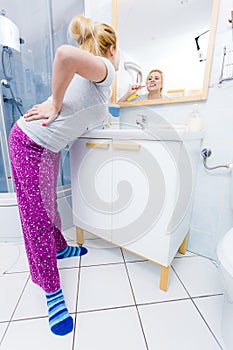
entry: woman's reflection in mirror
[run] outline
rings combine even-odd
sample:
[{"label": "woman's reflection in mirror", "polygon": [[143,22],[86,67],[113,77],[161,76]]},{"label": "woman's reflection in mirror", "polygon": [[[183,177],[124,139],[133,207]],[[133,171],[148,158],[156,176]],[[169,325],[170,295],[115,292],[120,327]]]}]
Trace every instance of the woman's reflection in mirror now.
[{"label": "woman's reflection in mirror", "polygon": [[[163,84],[164,78],[163,73],[161,70],[157,69],[152,69],[147,76],[145,85],[141,84],[139,84],[131,85],[128,90],[118,101],[121,102],[127,102],[132,101],[132,102],[140,100],[149,100],[158,99],[166,97],[167,96],[164,96],[162,91],[163,89]],[[140,90],[146,86],[147,92],[143,94],[138,93]]]}]

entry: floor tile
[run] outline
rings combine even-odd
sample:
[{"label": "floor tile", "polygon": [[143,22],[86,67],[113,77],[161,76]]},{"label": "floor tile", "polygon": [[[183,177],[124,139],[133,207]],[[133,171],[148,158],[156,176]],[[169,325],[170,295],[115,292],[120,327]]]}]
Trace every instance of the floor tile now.
[{"label": "floor tile", "polygon": [[51,333],[48,322],[48,318],[42,318],[40,319],[35,319],[19,321],[15,321],[11,322],[6,334],[4,338],[1,346],[1,350],[12,350],[16,349],[25,350],[42,350],[40,349],[49,350],[72,350],[72,340],[73,334],[71,333],[63,337],[57,336]]},{"label": "floor tile", "polygon": [[182,254],[178,252],[177,253],[175,256],[175,258],[181,258],[185,257],[183,258],[187,257],[196,256],[195,254],[187,250],[185,254]]},{"label": "floor tile", "polygon": [[[39,287],[33,283],[30,279],[25,289],[18,306],[13,317],[13,320],[17,320],[26,318],[30,318],[46,316],[48,315],[44,291]],[[61,285],[66,303],[66,305],[70,313],[75,312],[76,307],[77,293],[78,273],[78,269],[65,269],[60,271],[61,281]]]},{"label": "floor tile", "polygon": [[[224,295],[219,295],[221,296],[213,296],[209,297],[197,298],[193,299],[194,302],[198,308],[208,324],[211,329],[220,343],[223,348],[225,346],[224,343],[222,336],[221,329],[221,322],[223,307]],[[233,344],[232,347],[233,349]]]},{"label": "floor tile", "polygon": [[123,257],[121,251],[121,249],[101,239],[97,239],[95,240],[90,240],[85,242],[85,247],[87,247],[88,251],[88,253],[81,258],[81,266],[86,266],[103,264],[116,263],[123,263]]},{"label": "floor tile", "polygon": [[25,249],[24,243],[19,243],[15,246],[17,246],[18,252],[19,253],[17,261],[8,269],[7,273],[22,272],[28,271],[29,273],[29,266],[26,254]]},{"label": "floor tile", "polygon": [[112,265],[106,265],[86,267],[82,267],[81,270],[80,287],[78,299],[78,311],[91,310],[116,307],[128,305],[134,305],[134,302],[130,286],[124,264],[114,264]]},{"label": "floor tile", "polygon": [[[57,260],[57,264],[59,269],[70,268],[78,268],[80,265],[80,258],[79,256],[75,256],[73,257],[62,259]],[[74,241],[70,241],[67,243],[71,246],[77,246],[77,245]]]},{"label": "floor tile", "polygon": [[186,259],[174,259],[172,265],[174,269],[177,273],[179,277],[192,297],[222,293],[223,293],[223,286],[220,274],[215,264],[210,260],[203,257],[196,256]]},{"label": "floor tile", "polygon": [[64,237],[67,241],[68,243],[70,240],[75,241],[76,237],[76,230],[75,226],[72,226],[72,227],[66,230],[63,230],[62,233]]},{"label": "floor tile", "polygon": [[29,274],[26,271],[25,273],[11,274],[6,274],[1,276],[0,279],[0,314],[0,321],[9,321],[17,304],[22,292],[25,285],[28,279]]},{"label": "floor tile", "polygon": [[[46,304],[43,291],[29,280],[28,266],[23,244],[18,242],[9,254],[1,267],[6,273],[0,276],[0,341],[5,332],[0,349],[5,350],[21,349],[28,350],[46,349],[53,350],[119,350],[147,350],[135,305],[131,287],[135,296],[150,350],[176,350],[174,344],[178,344],[177,349],[182,350],[217,350],[221,349],[211,332],[212,331],[221,345],[223,350],[225,350],[220,329],[220,323],[223,295],[213,295],[223,292],[222,279],[217,268],[210,260],[187,252],[184,256],[178,253],[173,262],[171,271],[168,292],[159,289],[160,271],[159,266],[134,255],[92,235],[85,233],[85,244],[89,250],[88,255],[58,261],[61,278],[61,283],[67,306],[73,318],[78,297],[77,318],[77,326],[74,333],[75,337],[74,349],[72,348],[73,334],[62,337],[54,336],[49,329]],[[75,245],[75,228],[65,231],[66,238],[70,245]],[[194,298],[195,306],[189,298],[189,294]],[[127,274],[124,262],[125,260],[129,276]],[[13,314],[13,320],[7,324]]]},{"label": "floor tile", "polygon": [[132,253],[127,251],[128,250],[122,249],[122,251],[124,258],[126,262],[132,262],[141,261],[145,261],[145,259]]},{"label": "floor tile", "polygon": [[15,320],[27,318],[31,318],[38,317],[47,316],[47,309],[45,297],[43,290],[38,286],[32,282],[30,278],[22,295],[20,301],[16,309],[12,319]]},{"label": "floor tile", "polygon": [[191,300],[181,300],[174,302],[168,302],[159,304],[139,306],[139,311],[148,344],[150,350],[158,349],[165,350],[179,349],[180,350],[219,350],[221,349],[193,304]]},{"label": "floor tile", "polygon": [[[76,241],[76,228],[77,227],[73,226],[72,227],[68,229],[63,231],[63,235],[67,241]],[[97,236],[94,235],[86,231],[84,231],[84,241],[87,240],[93,239],[97,239]]]},{"label": "floor tile", "polygon": [[161,269],[158,265],[148,261],[144,261],[146,262],[127,263],[127,267],[129,272],[130,279],[136,300],[137,304],[151,302],[156,302],[170,300],[185,298],[189,298],[189,297],[179,280],[171,268],[168,290],[166,292],[160,289],[160,273]]},{"label": "floor tile", "polygon": [[5,323],[0,323],[0,349],[1,347],[1,342],[5,332],[9,323],[7,322]]},{"label": "floor tile", "polygon": [[232,350],[233,348],[233,334],[232,330],[233,318],[233,307],[232,298],[229,303],[229,298],[226,294],[224,297],[223,310],[221,320],[221,331],[222,337],[224,341],[225,346],[224,350]]},{"label": "floor tile", "polygon": [[89,232],[85,231],[84,232],[84,243],[85,241],[86,240],[97,239],[99,238],[95,235]]},{"label": "floor tile", "polygon": [[90,312],[78,314],[77,323],[77,328],[75,336],[74,350],[131,350],[129,349],[138,350],[146,350],[145,342],[143,336],[138,317],[137,312],[135,307],[114,309],[103,311]]},{"label": "floor tile", "polygon": [[29,270],[27,264],[25,265],[23,271],[21,267],[17,269],[16,266],[20,266],[21,263],[23,258],[26,262],[25,256],[25,252],[22,250],[23,246],[19,244],[5,243],[6,244],[1,243],[0,246],[0,275],[4,273],[6,273],[14,271],[16,272],[27,271]]}]

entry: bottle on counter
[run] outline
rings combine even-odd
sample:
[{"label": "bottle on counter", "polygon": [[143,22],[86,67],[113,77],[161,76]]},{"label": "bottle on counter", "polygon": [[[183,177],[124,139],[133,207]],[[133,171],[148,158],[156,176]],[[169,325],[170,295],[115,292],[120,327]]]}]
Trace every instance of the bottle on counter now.
[{"label": "bottle on counter", "polygon": [[199,131],[203,130],[203,120],[200,115],[199,111],[199,107],[198,104],[194,104],[193,107],[193,109],[191,113],[191,116],[187,119],[186,124],[188,131]]}]

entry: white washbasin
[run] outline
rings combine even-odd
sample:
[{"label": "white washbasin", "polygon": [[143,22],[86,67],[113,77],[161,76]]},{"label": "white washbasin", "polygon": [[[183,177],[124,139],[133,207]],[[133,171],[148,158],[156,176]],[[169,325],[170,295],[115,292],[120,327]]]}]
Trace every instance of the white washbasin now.
[{"label": "white washbasin", "polygon": [[131,128],[117,128],[113,125],[112,127],[103,129],[95,129],[89,130],[80,137],[83,138],[96,138],[127,139],[155,140],[159,141],[160,140],[170,140],[181,141],[195,139],[202,139],[204,134],[202,131],[195,132],[193,131],[188,131],[185,125],[159,125],[148,128],[143,129],[139,127]]}]

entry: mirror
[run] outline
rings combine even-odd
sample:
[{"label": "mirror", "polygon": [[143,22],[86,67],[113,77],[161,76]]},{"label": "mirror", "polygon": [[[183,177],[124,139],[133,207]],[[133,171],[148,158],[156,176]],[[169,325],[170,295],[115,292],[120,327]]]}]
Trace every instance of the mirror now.
[{"label": "mirror", "polygon": [[[146,0],[142,1],[128,0],[112,0],[112,11],[113,17],[112,22],[118,33],[118,38],[121,61],[114,88],[112,102],[116,103],[128,90],[130,85],[140,82],[142,76],[142,88],[135,93],[136,97],[119,103],[121,107],[130,106],[196,101],[207,99],[215,35],[219,5],[219,0]],[[163,73],[163,98],[147,99],[146,77],[152,69],[160,69]],[[132,68],[132,65],[138,68]]]}]

